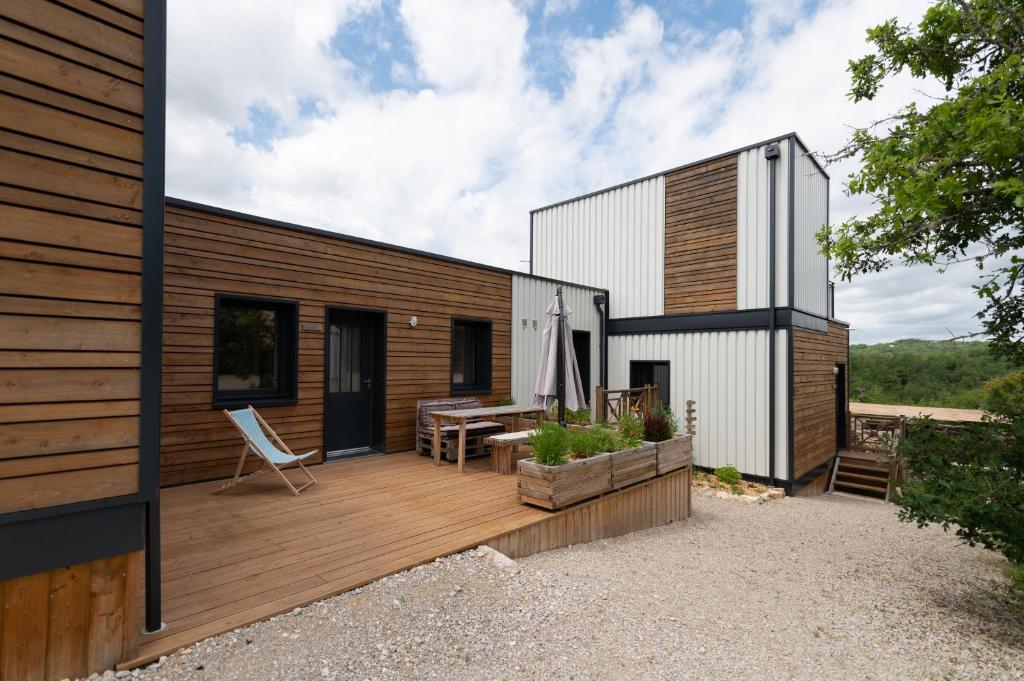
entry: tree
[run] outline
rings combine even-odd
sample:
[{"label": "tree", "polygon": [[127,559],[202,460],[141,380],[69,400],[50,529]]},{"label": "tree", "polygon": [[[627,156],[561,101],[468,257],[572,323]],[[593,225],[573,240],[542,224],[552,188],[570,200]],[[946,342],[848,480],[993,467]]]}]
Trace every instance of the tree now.
[{"label": "tree", "polygon": [[819,243],[829,254],[840,277],[849,280],[854,274],[880,271],[898,262],[943,268],[960,260],[973,260],[981,272],[976,290],[982,302],[978,316],[996,351],[1018,364],[1024,364],[1024,215],[1024,0],[938,0],[924,15],[915,30],[892,19],[867,31],[877,53],[849,62],[852,79],[851,97],[855,102],[873,99],[887,80],[907,71],[916,78],[936,80],[945,86],[945,94],[926,109],[910,102],[889,118],[854,131],[848,144],[828,160],[860,157],[862,168],[849,177],[848,194],[872,196],[879,209],[870,217],[855,217],[818,235]]}]

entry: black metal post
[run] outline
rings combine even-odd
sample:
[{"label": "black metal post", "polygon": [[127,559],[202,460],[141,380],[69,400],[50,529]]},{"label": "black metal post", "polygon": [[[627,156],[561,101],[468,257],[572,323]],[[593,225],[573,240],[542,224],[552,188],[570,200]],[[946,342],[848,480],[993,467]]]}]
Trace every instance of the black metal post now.
[{"label": "black metal post", "polygon": [[558,408],[558,422],[563,428],[566,424],[565,409],[565,380],[566,362],[563,335],[564,316],[563,309],[562,288],[558,286],[557,293],[558,315],[556,340],[557,344],[556,365],[557,376],[556,391],[556,396]]}]

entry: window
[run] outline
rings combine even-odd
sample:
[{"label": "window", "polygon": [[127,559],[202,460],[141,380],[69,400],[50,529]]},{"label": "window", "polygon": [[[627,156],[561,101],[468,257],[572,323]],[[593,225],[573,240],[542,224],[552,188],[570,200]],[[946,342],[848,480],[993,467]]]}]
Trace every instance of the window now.
[{"label": "window", "polygon": [[630,388],[639,388],[648,385],[658,385],[660,401],[666,405],[670,405],[670,366],[668,361],[630,361]]},{"label": "window", "polygon": [[451,393],[477,393],[490,392],[492,359],[491,354],[491,322],[482,320],[460,319],[453,319],[451,338]]},{"label": "window", "polygon": [[215,382],[215,406],[294,403],[297,396],[297,303],[284,301],[264,300],[218,295],[216,300],[214,378]]}]

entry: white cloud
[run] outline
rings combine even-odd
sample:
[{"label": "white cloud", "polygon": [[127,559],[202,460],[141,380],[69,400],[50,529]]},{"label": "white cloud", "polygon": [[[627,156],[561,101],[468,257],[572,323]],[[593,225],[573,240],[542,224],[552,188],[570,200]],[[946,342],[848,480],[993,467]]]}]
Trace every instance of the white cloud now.
[{"label": "white cloud", "polygon": [[[816,150],[836,150],[848,134],[847,124],[864,124],[914,95],[912,82],[886,88],[877,102],[853,107],[847,99],[846,61],[865,53],[864,29],[895,13],[918,17],[928,1],[830,0],[807,18],[798,0],[755,6],[744,29],[707,34],[689,26],[671,26],[649,6],[620,3],[621,23],[602,36],[566,38],[559,47],[569,78],[563,93],[544,89],[527,63],[527,3],[502,0],[444,2],[409,0],[401,4],[399,29],[407,36],[415,64],[393,63],[386,70],[403,89],[418,81],[425,89],[370,92],[367,77],[328,46],[341,24],[379,10],[378,3],[362,0],[310,0],[295,6],[274,0],[206,2],[179,0],[169,6],[168,194],[519,269],[528,255],[528,211],[532,207],[659,170],[794,129]],[[956,331],[968,329],[975,306],[966,275],[938,275],[918,269],[894,271],[839,286],[838,312],[855,324],[854,340],[940,333],[946,319]],[[279,118],[281,129],[263,146],[236,143],[231,131],[249,129],[251,106],[263,106]],[[842,180],[853,166],[831,168],[833,220],[870,208],[840,195]],[[301,117],[300,103],[317,99],[317,118]],[[547,3],[545,10],[572,11],[571,4]],[[901,317],[883,310],[911,311]]]}]

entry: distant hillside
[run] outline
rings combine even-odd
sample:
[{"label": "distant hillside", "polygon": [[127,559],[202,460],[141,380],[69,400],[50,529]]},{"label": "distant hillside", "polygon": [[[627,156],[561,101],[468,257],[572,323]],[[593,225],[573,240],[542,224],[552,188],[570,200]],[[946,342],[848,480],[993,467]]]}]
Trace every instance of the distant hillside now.
[{"label": "distant hillside", "polygon": [[987,342],[956,342],[909,339],[873,345],[851,345],[850,350],[850,399],[858,402],[965,408],[981,408],[983,396],[987,391],[981,388],[985,382],[1012,372],[1009,365],[989,352]]}]

